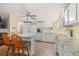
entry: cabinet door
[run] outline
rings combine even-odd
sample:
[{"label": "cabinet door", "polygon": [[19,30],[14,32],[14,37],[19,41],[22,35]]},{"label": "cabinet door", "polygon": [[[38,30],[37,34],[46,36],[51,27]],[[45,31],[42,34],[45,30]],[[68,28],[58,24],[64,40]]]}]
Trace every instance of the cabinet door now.
[{"label": "cabinet door", "polygon": [[73,56],[72,52],[68,50],[67,49],[67,48],[63,50],[63,56]]},{"label": "cabinet door", "polygon": [[41,42],[42,38],[42,33],[36,33],[36,40],[40,40]]},{"label": "cabinet door", "polygon": [[42,41],[49,42],[55,42],[56,38],[56,35],[53,33],[43,33],[42,36]]},{"label": "cabinet door", "polygon": [[65,24],[64,21],[65,20],[63,16],[59,19],[59,23],[58,21],[59,24],[58,24],[60,28],[63,28]]},{"label": "cabinet door", "polygon": [[68,10],[69,8],[69,23],[76,21],[76,3],[71,3],[73,4],[70,4]]},{"label": "cabinet door", "polygon": [[69,23],[69,10],[67,8],[64,14],[64,23],[65,25]]},{"label": "cabinet door", "polygon": [[79,20],[79,3],[77,3],[77,20]]}]

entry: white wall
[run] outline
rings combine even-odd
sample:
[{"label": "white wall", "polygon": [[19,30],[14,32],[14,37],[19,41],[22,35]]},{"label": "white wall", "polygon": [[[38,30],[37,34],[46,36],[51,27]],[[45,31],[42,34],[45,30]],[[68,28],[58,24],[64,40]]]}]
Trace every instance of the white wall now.
[{"label": "white wall", "polygon": [[[37,15],[37,20],[57,20],[62,12],[63,7],[67,4],[61,3],[35,3],[37,4],[33,3],[28,3],[24,4],[26,3],[22,4],[17,4],[19,3],[11,4],[13,3],[7,4],[9,3],[3,3],[5,4],[0,4],[0,12],[2,10],[3,11],[4,9],[4,12],[15,14],[18,13],[20,16],[23,15],[23,13],[26,13],[28,11],[32,12],[30,13],[33,14]],[[20,15],[20,14],[21,14],[22,15]]]},{"label": "white wall", "polygon": [[[37,18],[36,18],[37,20],[53,20],[56,21],[58,18],[61,12],[61,10],[64,5],[64,4],[58,3],[58,4],[53,4],[53,3],[51,3],[49,4],[48,2],[47,4],[16,4],[16,3],[15,4],[10,3],[9,5],[8,3],[5,3],[4,4],[2,3],[2,4],[0,4],[0,13],[6,13],[9,14],[10,17],[10,32],[17,31],[16,26],[17,26],[17,20],[23,20],[23,18],[17,16],[23,16],[23,11],[24,13],[28,10],[29,11],[30,10],[31,14],[37,15]],[[24,11],[26,11],[24,12]]]}]

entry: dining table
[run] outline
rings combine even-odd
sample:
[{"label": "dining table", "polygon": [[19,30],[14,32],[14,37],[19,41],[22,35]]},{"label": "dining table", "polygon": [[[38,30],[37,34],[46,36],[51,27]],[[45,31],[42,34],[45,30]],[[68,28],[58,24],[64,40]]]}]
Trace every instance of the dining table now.
[{"label": "dining table", "polygon": [[31,56],[33,56],[35,51],[35,34],[31,33],[26,33],[28,34],[18,34],[23,40],[24,41],[29,41],[31,43],[30,46],[29,52]]}]

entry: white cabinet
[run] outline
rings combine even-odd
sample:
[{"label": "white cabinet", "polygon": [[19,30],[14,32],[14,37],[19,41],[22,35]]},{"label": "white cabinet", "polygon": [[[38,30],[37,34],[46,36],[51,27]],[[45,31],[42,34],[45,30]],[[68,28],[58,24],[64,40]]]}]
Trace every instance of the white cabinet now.
[{"label": "white cabinet", "polygon": [[64,44],[65,42],[58,38],[56,42],[57,52],[59,56],[73,56],[72,48],[70,47],[67,46],[69,45]]},{"label": "white cabinet", "polygon": [[78,9],[79,9],[76,3],[71,3],[67,8],[64,13],[65,14],[63,14],[65,19],[65,23],[64,26],[72,26],[77,23],[79,22],[79,21],[77,21],[78,16],[76,15],[78,15],[77,10]]},{"label": "white cabinet", "polygon": [[42,41],[49,42],[55,42],[56,40],[56,34],[48,32],[47,33],[43,33],[42,36]]},{"label": "white cabinet", "polygon": [[63,50],[63,56],[73,56],[72,52],[71,52],[68,50]]},{"label": "white cabinet", "polygon": [[79,20],[79,3],[77,3],[77,20]]},{"label": "white cabinet", "polygon": [[59,23],[61,29],[62,28],[64,27],[64,17],[62,17],[60,21],[60,25]]},{"label": "white cabinet", "polygon": [[73,48],[71,48],[71,46],[64,40],[65,39],[60,37],[63,37],[58,35],[57,37],[56,44],[56,52],[57,52],[59,56],[73,56]]},{"label": "white cabinet", "polygon": [[64,14],[64,25],[65,25],[69,23],[69,10],[67,9]]},{"label": "white cabinet", "polygon": [[65,56],[73,56],[73,51],[72,53],[71,49],[68,48],[71,48],[63,44],[62,49],[62,55]]},{"label": "white cabinet", "polygon": [[17,32],[20,34],[34,34],[34,36],[36,32],[36,28],[35,24],[28,22],[27,23],[23,22],[18,22],[17,25]]},{"label": "white cabinet", "polygon": [[48,32],[44,32],[42,33],[36,33],[36,38],[35,39],[40,41],[49,42],[55,42],[56,40],[56,34],[54,33]]},{"label": "white cabinet", "polygon": [[42,33],[40,32],[38,33],[36,33],[36,38],[34,39],[41,41],[42,39]]},{"label": "white cabinet", "polygon": [[69,23],[76,21],[76,3],[71,3],[73,4],[70,4],[68,8],[69,10]]},{"label": "white cabinet", "polygon": [[64,24],[65,20],[65,19],[63,15],[59,18],[59,21],[58,21],[56,26],[62,28],[64,27],[65,23]]},{"label": "white cabinet", "polygon": [[62,57],[62,43],[61,39],[57,39],[56,44],[57,49],[56,47],[57,50],[56,51],[60,57],[61,55]]}]

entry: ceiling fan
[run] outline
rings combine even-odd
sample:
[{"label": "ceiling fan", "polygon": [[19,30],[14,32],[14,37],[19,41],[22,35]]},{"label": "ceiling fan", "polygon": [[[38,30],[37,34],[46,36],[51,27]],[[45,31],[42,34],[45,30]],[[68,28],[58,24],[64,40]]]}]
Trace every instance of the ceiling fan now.
[{"label": "ceiling fan", "polygon": [[19,16],[21,17],[25,17],[26,20],[30,20],[31,19],[36,20],[36,15],[31,15],[29,11],[26,12],[28,13],[23,13],[24,16]]}]

